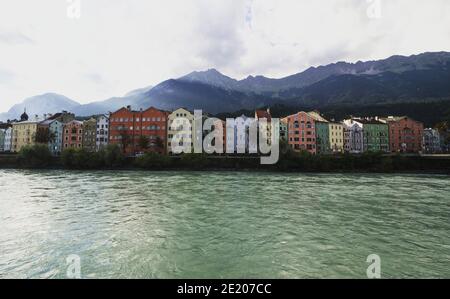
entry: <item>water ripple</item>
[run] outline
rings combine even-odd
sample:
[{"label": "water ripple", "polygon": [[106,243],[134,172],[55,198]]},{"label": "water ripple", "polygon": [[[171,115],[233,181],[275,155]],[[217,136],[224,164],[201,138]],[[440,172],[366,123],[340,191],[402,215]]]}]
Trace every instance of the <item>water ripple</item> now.
[{"label": "water ripple", "polygon": [[64,278],[66,271],[66,257],[74,253],[81,257],[83,278],[308,278],[317,277],[340,278],[365,278],[367,256],[374,253],[381,256],[383,277],[407,278],[412,277],[450,277],[450,178],[446,176],[412,175],[275,174],[270,173],[204,172],[85,172],[0,170],[0,278]]}]

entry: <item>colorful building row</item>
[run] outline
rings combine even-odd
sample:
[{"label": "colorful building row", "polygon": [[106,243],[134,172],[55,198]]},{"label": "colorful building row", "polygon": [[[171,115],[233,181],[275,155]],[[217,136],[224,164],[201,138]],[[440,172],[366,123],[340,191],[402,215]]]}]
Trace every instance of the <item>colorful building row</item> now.
[{"label": "colorful building row", "polygon": [[109,120],[108,116],[100,116],[83,122],[75,120],[75,114],[64,111],[53,115],[46,115],[42,118],[36,116],[30,120],[25,111],[21,116],[20,121],[14,121],[4,125],[7,127],[0,129],[0,137],[3,141],[0,151],[9,152],[19,152],[24,146],[33,145],[37,143],[44,144],[48,144],[50,152],[54,155],[60,155],[63,150],[70,148],[84,148],[90,151],[95,151],[108,144]]},{"label": "colorful building row", "polygon": [[[24,146],[39,143],[47,143],[53,155],[58,155],[66,149],[73,148],[97,151],[109,144],[118,144],[128,156],[147,152],[154,152],[162,154],[172,154],[173,137],[177,136],[179,145],[186,145],[190,147],[190,152],[194,152],[194,143],[202,144],[201,136],[205,137],[210,131],[202,131],[207,115],[202,115],[201,125],[199,129],[193,112],[181,107],[171,112],[154,108],[133,110],[128,106],[107,115],[101,115],[84,121],[76,120],[74,114],[65,111],[52,115],[46,115],[42,119],[36,116],[31,120],[25,112],[19,121],[0,125],[0,152],[18,152]],[[295,151],[307,151],[313,154],[351,153],[356,154],[367,152],[404,153],[426,153],[435,154],[442,152],[442,141],[437,130],[424,128],[423,124],[408,117],[362,118],[353,117],[339,122],[327,120],[318,111],[306,112],[302,111],[280,119],[279,138],[286,141]],[[249,117],[242,115],[231,127],[225,121],[216,119],[212,129],[221,127],[223,132],[223,152],[249,152],[249,128],[244,136],[239,136],[237,129],[240,125],[246,125]],[[267,123],[264,128],[258,128],[267,131],[269,143],[272,136],[272,116],[269,110],[256,110],[254,120],[266,119]],[[230,130],[236,134],[226,134]],[[237,148],[240,143],[244,148]]]},{"label": "colorful building row", "polygon": [[344,120],[340,123],[336,122],[331,122],[322,117],[319,113],[315,112],[301,112],[287,117],[281,120],[287,124],[288,130],[287,134],[288,138],[288,142],[294,150],[305,150],[313,154],[319,154],[342,153],[344,152],[356,154],[366,152],[420,153],[424,151],[424,146],[428,141],[425,142],[424,128],[423,124],[408,117],[366,118],[353,118]]}]

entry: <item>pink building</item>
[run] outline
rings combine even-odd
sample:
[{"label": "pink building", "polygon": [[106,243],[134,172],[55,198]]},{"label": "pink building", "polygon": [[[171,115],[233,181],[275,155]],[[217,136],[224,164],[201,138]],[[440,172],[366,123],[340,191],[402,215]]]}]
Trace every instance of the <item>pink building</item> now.
[{"label": "pink building", "polygon": [[299,151],[304,150],[309,152],[312,154],[317,154],[316,144],[316,140],[315,119],[305,112],[299,112],[299,113],[286,117],[282,121],[288,124],[288,142],[294,150]]},{"label": "pink building", "polygon": [[74,148],[81,148],[82,146],[83,127],[83,123],[79,121],[75,120],[73,120],[64,125],[63,134],[63,149]]}]

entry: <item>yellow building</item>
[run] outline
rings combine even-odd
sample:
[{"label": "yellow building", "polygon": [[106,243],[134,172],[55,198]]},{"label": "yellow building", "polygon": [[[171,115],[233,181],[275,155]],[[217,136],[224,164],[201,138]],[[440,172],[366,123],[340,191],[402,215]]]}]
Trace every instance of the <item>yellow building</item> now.
[{"label": "yellow building", "polygon": [[335,123],[329,123],[330,140],[330,144],[332,152],[336,153],[340,152],[343,153],[344,151],[344,128],[343,124]]},{"label": "yellow building", "polygon": [[12,123],[12,152],[19,152],[22,147],[29,145],[33,145],[35,142],[35,138],[38,127],[39,121],[22,121],[24,122]]},{"label": "yellow building", "polygon": [[[180,147],[184,144],[188,144],[192,153],[193,149],[193,143],[195,139],[194,119],[194,115],[189,111],[183,108],[179,108],[171,113],[168,117],[168,123],[167,130],[168,128],[167,137],[167,152],[172,155],[172,141],[174,137],[178,134],[181,138],[178,143]],[[188,122],[189,124],[190,130],[183,130],[188,128]]]}]

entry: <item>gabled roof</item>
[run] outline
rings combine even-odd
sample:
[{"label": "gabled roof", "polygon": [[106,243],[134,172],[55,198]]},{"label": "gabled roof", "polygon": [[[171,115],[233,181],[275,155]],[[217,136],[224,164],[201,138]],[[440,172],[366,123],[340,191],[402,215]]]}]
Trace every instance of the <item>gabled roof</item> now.
[{"label": "gabled roof", "polygon": [[174,110],[171,112],[169,113],[172,114],[178,111],[184,111],[190,113],[191,115],[195,115],[193,114],[195,113],[185,108],[181,107],[182,108],[178,108]]},{"label": "gabled roof", "polygon": [[270,121],[272,118],[271,114],[266,110],[256,110],[255,114],[256,116],[256,118],[261,119],[266,119]]},{"label": "gabled roof", "polygon": [[55,121],[57,120],[48,119],[46,120],[45,120],[39,123],[40,125],[47,126],[49,125]]},{"label": "gabled roof", "polygon": [[57,113],[53,115],[46,120],[54,120],[59,117],[63,115],[62,113]]},{"label": "gabled roof", "polygon": [[114,112],[110,113],[113,114],[123,111],[130,112],[133,112],[129,110],[125,107],[123,107],[119,109]]},{"label": "gabled roof", "polygon": [[329,121],[322,117],[319,112],[315,111],[311,111],[311,112],[306,113],[313,118],[315,120],[320,122],[324,122],[328,123]]},{"label": "gabled roof", "polygon": [[30,120],[19,122],[13,123],[13,125],[28,124],[37,124],[41,122],[43,120],[36,119],[38,120],[34,119],[36,120]]},{"label": "gabled roof", "polygon": [[373,119],[363,119],[359,120],[356,120],[359,122],[363,124],[370,124],[368,125],[372,124],[376,125],[385,124],[385,123],[379,120]]},{"label": "gabled roof", "polygon": [[82,121],[74,120],[71,121],[65,124],[67,127],[67,125],[76,124],[81,125],[84,123]]},{"label": "gabled roof", "polygon": [[169,115],[171,112],[155,108],[156,107],[150,107],[147,109],[143,110],[143,112],[146,112],[151,110],[156,111],[163,113],[167,115]]}]

